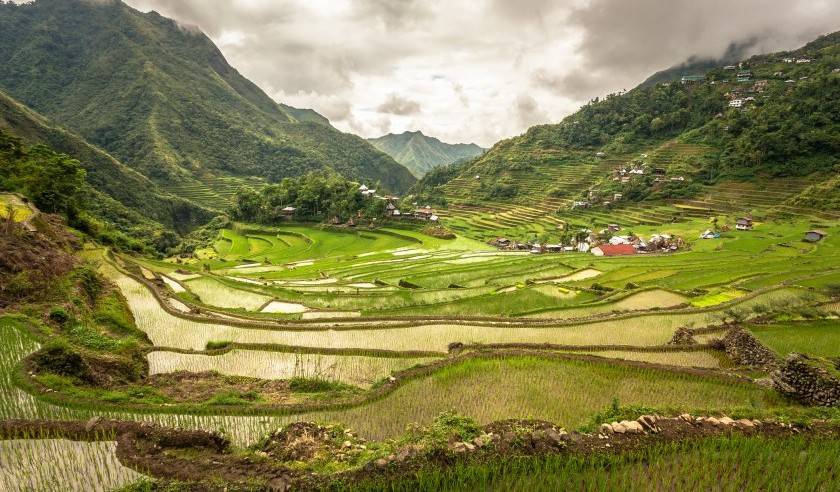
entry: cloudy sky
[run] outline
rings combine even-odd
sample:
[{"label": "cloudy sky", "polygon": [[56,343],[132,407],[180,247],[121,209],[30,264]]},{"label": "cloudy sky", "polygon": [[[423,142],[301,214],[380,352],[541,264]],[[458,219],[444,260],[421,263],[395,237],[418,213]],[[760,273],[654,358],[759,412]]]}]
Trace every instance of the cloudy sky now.
[{"label": "cloudy sky", "polygon": [[142,11],[155,10],[186,25],[199,27],[215,41],[231,63],[278,101],[298,107],[312,107],[329,118],[337,128],[367,137],[416,129],[450,142],[474,142],[488,147],[501,138],[517,135],[535,123],[557,122],[591,98],[634,86],[653,72],[676,64],[692,56],[719,57],[731,42],[754,40],[755,52],[794,48],[822,33],[840,29],[840,0],[125,0]]}]

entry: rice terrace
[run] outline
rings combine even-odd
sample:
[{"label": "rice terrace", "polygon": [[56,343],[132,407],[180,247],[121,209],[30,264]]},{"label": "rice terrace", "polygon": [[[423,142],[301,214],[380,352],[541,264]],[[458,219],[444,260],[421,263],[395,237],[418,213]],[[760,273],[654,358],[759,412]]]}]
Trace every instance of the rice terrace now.
[{"label": "rice terrace", "polygon": [[[239,57],[248,37],[205,35],[186,17],[194,2],[169,12],[165,2],[39,0],[0,4],[0,491],[572,490],[840,491],[840,34],[822,26],[796,31],[808,44],[743,44],[738,37],[713,58],[668,58],[673,67],[572,111],[537,110],[517,128],[491,147],[445,143],[414,130],[367,139],[345,132],[370,133],[369,121],[331,121],[314,110],[279,104],[230,66],[211,38]],[[422,125],[427,112],[393,92],[375,113]],[[208,14],[232,24],[240,13],[281,21],[277,10],[220,1]],[[324,13],[313,6],[296,6],[329,24],[380,16],[349,1],[348,12]],[[614,11],[611,1],[595,0],[571,17]],[[381,30],[411,29],[414,22],[385,16]],[[488,5],[475,22],[498,27]],[[464,98],[482,95],[456,83]],[[453,127],[442,113],[441,129]]]}]

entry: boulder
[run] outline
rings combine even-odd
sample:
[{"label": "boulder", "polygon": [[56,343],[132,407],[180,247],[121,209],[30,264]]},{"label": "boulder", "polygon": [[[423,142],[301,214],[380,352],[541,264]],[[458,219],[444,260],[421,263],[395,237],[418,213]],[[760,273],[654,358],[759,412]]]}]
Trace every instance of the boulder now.
[{"label": "boulder", "polygon": [[728,426],[730,426],[734,425],[735,421],[729,417],[725,416],[719,419],[720,424]]},{"label": "boulder", "polygon": [[747,419],[740,419],[735,422],[736,426],[737,426],[741,428],[753,428],[756,426],[755,425],[751,420]]},{"label": "boulder", "polygon": [[622,421],[621,424],[624,425],[628,433],[637,434],[643,434],[644,430],[643,426],[637,421]]},{"label": "boulder", "polygon": [[599,429],[600,433],[606,435],[613,434],[614,432],[613,428],[612,428],[611,424],[607,423],[602,423]]},{"label": "boulder", "polygon": [[613,422],[611,425],[613,432],[619,434],[624,434],[627,432],[627,428],[622,424],[617,422]]}]

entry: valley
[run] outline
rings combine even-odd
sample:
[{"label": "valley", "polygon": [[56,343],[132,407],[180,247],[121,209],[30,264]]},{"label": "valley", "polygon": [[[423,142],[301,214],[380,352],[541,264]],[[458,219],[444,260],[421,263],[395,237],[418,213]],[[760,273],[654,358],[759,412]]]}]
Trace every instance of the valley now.
[{"label": "valley", "polygon": [[[393,134],[391,126],[423,126],[436,106],[422,106],[425,79],[457,101],[440,119],[441,135],[503,132],[491,108],[471,106],[469,97],[504,99],[496,90],[474,89],[436,73],[411,74],[405,94],[368,88],[387,102],[351,101],[307,87],[259,87],[229,64],[222,51],[242,56],[250,36],[204,31],[122,1],[40,0],[0,4],[0,490],[124,492],[342,490],[835,490],[840,429],[840,32],[823,35],[796,49],[745,56],[752,44],[732,44],[720,60],[690,58],[632,88],[593,99],[559,121],[527,93],[504,111],[527,131],[492,145],[448,144],[413,129]],[[357,83],[352,47],[323,84]],[[307,70],[278,55],[277,69],[313,83]],[[411,29],[405,19],[376,17],[380,29]],[[313,65],[330,62],[333,49],[318,45]],[[316,101],[329,117],[291,102]],[[248,10],[249,24],[274,8]],[[548,77],[541,75],[533,95],[545,94]]]}]

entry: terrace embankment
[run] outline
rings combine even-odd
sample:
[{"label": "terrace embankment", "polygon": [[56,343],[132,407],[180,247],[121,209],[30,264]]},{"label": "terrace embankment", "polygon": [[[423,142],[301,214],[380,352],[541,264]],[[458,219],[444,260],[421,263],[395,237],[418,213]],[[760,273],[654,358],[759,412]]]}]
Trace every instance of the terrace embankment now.
[{"label": "terrace embankment", "polygon": [[774,386],[782,393],[806,405],[817,406],[840,406],[840,359],[829,360],[798,354],[790,354],[773,375]]},{"label": "terrace embankment", "polygon": [[[772,420],[734,419],[727,417],[698,417],[684,414],[677,417],[645,415],[636,419],[602,424],[595,432],[569,432],[548,422],[536,420],[506,420],[478,426],[467,419],[442,415],[433,427],[411,432],[399,441],[365,442],[348,429],[303,422],[292,424],[269,435],[257,445],[245,450],[233,448],[226,439],[214,433],[168,429],[144,423],[94,419],[86,422],[18,421],[0,421],[0,439],[33,438],[60,438],[85,441],[116,440],[118,457],[122,464],[155,478],[161,486],[173,481],[183,482],[184,490],[317,490],[338,486],[347,488],[360,483],[388,484],[412,477],[419,471],[497,462],[514,457],[564,456],[570,459],[599,455],[621,455],[668,443],[680,443],[712,438],[745,436],[783,439],[797,436],[834,441],[840,438],[840,426],[823,422],[793,425]],[[324,466],[331,462],[335,465],[343,462],[347,467]]]}]

